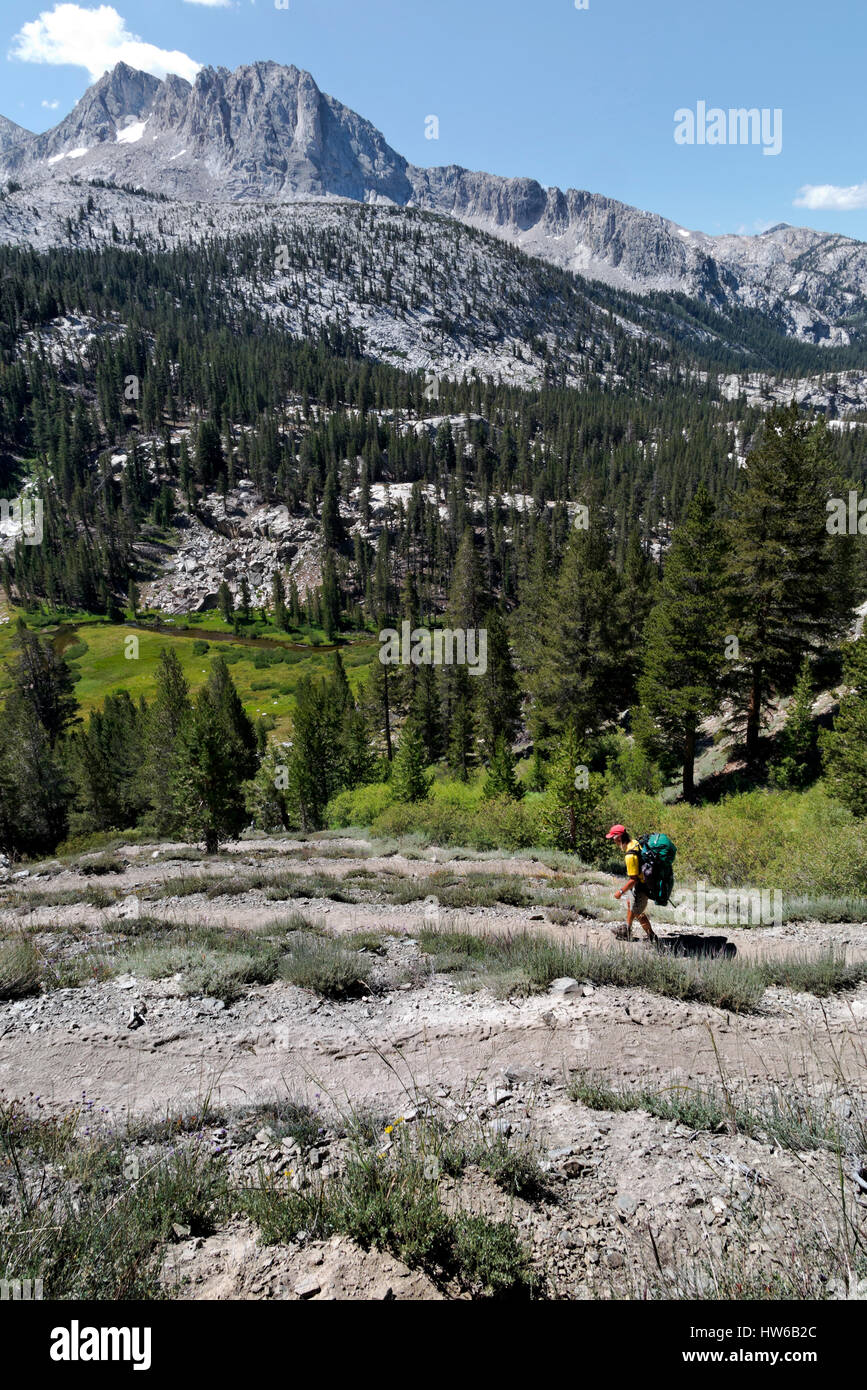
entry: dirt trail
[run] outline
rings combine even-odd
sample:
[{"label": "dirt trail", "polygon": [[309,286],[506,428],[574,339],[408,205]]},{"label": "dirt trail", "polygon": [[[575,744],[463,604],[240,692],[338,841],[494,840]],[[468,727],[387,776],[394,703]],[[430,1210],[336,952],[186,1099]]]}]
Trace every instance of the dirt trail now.
[{"label": "dirt trail", "polygon": [[[529,856],[480,855],[453,859],[448,850],[431,849],[412,859],[400,854],[353,854],[368,848],[366,842],[344,837],[326,843],[278,838],[233,843],[221,856],[194,861],[172,857],[180,851],[188,856],[189,847],[167,842],[159,847],[125,846],[117,853],[128,864],[123,872],[94,876],[70,869],[43,871],[37,865],[30,877],[15,883],[21,902],[13,908],[0,904],[0,927],[29,929],[80,924],[95,928],[114,919],[122,897],[137,897],[141,914],[172,922],[253,930],[299,910],[336,935],[377,929],[409,934],[427,925],[479,934],[534,932],[564,943],[617,949],[611,928],[626,915],[613,899],[614,879],[598,873],[576,875],[590,912],[574,911],[575,922],[562,924],[551,920],[550,904],[517,908],[500,902],[493,906],[452,909],[421,898],[397,905],[374,893],[375,901],[340,903],[323,896],[322,878],[351,881],[349,892],[366,892],[370,878],[395,888],[403,881],[430,882],[434,897],[443,883],[490,877],[519,879],[527,888],[556,889],[568,875]],[[867,916],[862,924],[802,922],[767,926],[710,926],[705,934],[724,934],[746,958],[817,954],[833,947],[851,960],[867,959]],[[218,880],[258,876],[288,874],[313,880],[311,895],[271,900],[261,888],[219,896]],[[661,936],[702,929],[651,908],[651,915]],[[58,906],[29,906],[29,898],[41,891],[82,894],[82,901]],[[209,892],[161,897],[156,892],[167,879],[185,881],[185,888],[200,879]],[[107,909],[90,906],[83,897],[96,887],[118,901]],[[642,933],[636,925],[633,936],[638,944]]]},{"label": "dirt trail", "polygon": [[460,1088],[471,1077],[492,1086],[509,1066],[536,1069],[540,1074],[565,1081],[572,1072],[589,1066],[615,1082],[661,1085],[691,1081],[717,1086],[721,1076],[761,1088],[772,1082],[813,1087],[843,1074],[854,1083],[864,1080],[867,992],[849,1001],[776,994],[758,1015],[738,1017],[713,1008],[664,999],[642,990],[595,988],[586,997],[559,999],[546,995],[518,1001],[496,1001],[483,994],[468,995],[441,978],[417,991],[401,991],[385,1001],[322,1004],[295,987],[279,983],[252,991],[247,999],[219,1013],[194,1001],[162,998],[158,985],[138,985],[136,994],[149,1002],[148,1026],[130,1034],[123,1025],[130,992],[111,983],[72,991],[75,1016],[66,1024],[52,1021],[50,1005],[20,1029],[6,1013],[6,1031],[0,1039],[0,1088],[10,1094],[26,1088],[56,1101],[74,1101],[84,1092],[101,1105],[140,1113],[196,1103],[208,1092],[222,1103],[267,1099],[274,1095],[318,1089],[354,1100],[400,1102],[415,1088],[442,1084]]},{"label": "dirt trail", "polygon": [[[395,1104],[407,1088],[443,1083],[457,1088],[473,1076],[490,1085],[511,1065],[563,1080],[584,1066],[616,1080],[667,1083],[671,1078],[717,1084],[723,1074],[751,1086],[790,1082],[813,1086],[838,1074],[864,1079],[867,988],[826,1000],[769,989],[757,1013],[738,1017],[708,1006],[684,1003],[637,989],[589,987],[579,996],[496,999],[484,988],[469,993],[450,976],[434,976],[414,937],[430,924],[478,934],[529,931],[567,943],[643,952],[643,942],[626,947],[615,941],[610,926],[590,917],[565,925],[549,920],[549,907],[489,906],[450,910],[420,898],[401,905],[384,901],[341,903],[321,898],[323,874],[340,881],[353,874],[352,890],[443,874],[456,883],[472,875],[514,877],[546,889],[558,886],[563,874],[528,857],[449,858],[446,851],[429,850],[420,858],[370,853],[364,842],[347,838],[329,842],[263,839],[233,846],[230,854],[198,864],[173,860],[178,847],[125,847],[118,852],[127,869],[96,878],[69,869],[13,881],[19,904],[1,909],[4,929],[59,930],[72,923],[99,931],[130,909],[172,922],[254,929],[299,910],[335,935],[371,929],[388,932],[388,957],[414,970],[413,981],[367,1000],[328,1003],[286,982],[254,987],[226,1009],[217,1000],[180,998],[177,984],[139,979],[111,980],[0,1006],[0,1086],[7,1094],[34,1091],[55,1100],[74,1100],[84,1091],[101,1105],[145,1111],[194,1102],[209,1090],[226,1102],[314,1087]],[[833,944],[854,959],[867,954],[867,927],[845,923],[726,931],[742,957],[815,953]],[[269,902],[260,887],[232,896],[147,898],[164,880],[205,874],[213,886],[224,875],[287,872],[311,878],[311,897]],[[117,897],[109,909],[80,904],[28,908],[29,897],[44,891],[83,892],[96,885]],[[612,908],[612,881],[591,873],[580,890],[602,910]],[[124,1019],[132,996],[147,1003],[145,1026],[129,1032]]]}]

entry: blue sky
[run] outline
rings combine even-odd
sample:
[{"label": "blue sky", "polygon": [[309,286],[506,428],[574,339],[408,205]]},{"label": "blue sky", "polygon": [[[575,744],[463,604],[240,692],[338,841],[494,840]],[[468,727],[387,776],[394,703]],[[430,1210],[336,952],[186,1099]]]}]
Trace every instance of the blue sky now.
[{"label": "blue sky", "polygon": [[[55,5],[4,0],[0,22],[0,112],[32,130],[47,129],[68,112],[97,73],[121,58],[160,74],[167,69],[190,76],[200,64],[232,66],[263,58],[309,69],[321,88],[375,123],[399,152],[420,165],[451,164],[603,193],[708,232],[758,231],[780,220],[867,239],[867,110],[864,102],[867,11],[848,0],[732,0],[704,8],[695,0],[582,0],[501,0],[288,0],[288,9],[277,9],[274,0],[155,0]],[[781,111],[781,151],[766,155],[760,144],[734,144],[725,123],[726,143],[675,143],[675,111],[696,111],[700,101],[723,112],[742,107]],[[428,116],[439,118],[439,139],[425,138]]]}]

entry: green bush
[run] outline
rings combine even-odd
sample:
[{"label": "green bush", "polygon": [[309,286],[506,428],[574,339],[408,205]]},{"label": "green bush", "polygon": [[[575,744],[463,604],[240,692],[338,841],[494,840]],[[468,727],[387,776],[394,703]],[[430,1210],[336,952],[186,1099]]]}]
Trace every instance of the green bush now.
[{"label": "green bush", "polygon": [[351,826],[367,826],[372,824],[382,813],[390,802],[390,789],[388,783],[372,783],[350,790],[341,792],[333,797],[326,808],[325,815],[326,824],[329,829],[339,829]]},{"label": "green bush", "polygon": [[761,790],[735,794],[715,804],[692,806],[685,804],[663,805],[655,797],[627,792],[608,801],[610,819],[621,821],[635,834],[658,830],[669,834],[677,845],[676,875],[679,883],[699,878],[721,888],[745,884],[758,885],[796,894],[864,895],[867,891],[867,824],[860,822],[818,785],[805,792]]},{"label": "green bush", "polygon": [[[665,803],[652,794],[608,789],[602,808],[606,824],[622,821],[635,835],[659,830],[670,835],[677,845],[676,878],[679,887],[700,879],[717,888],[751,885],[805,898],[827,895],[833,898],[867,897],[867,824],[830,797],[821,783],[806,791],[758,790],[734,794],[714,804]],[[416,836],[423,843],[458,845],[482,851],[531,849],[549,844],[544,815],[545,795],[530,791],[520,802],[484,801],[479,779],[466,784],[438,777],[426,802],[398,805],[391,801],[389,783],[381,782],[336,795],[325,812],[329,829],[364,826],[383,839]],[[601,841],[599,860],[606,851]]]}]

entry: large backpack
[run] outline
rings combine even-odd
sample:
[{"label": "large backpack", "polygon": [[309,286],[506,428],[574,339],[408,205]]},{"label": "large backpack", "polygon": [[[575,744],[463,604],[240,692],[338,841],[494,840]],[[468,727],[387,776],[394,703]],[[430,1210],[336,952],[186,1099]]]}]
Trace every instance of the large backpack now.
[{"label": "large backpack", "polygon": [[676,855],[676,846],[667,835],[660,833],[641,836],[638,841],[640,848],[640,866],[644,884],[650,898],[658,905],[665,906],[669,903],[674,887],[673,863]]}]

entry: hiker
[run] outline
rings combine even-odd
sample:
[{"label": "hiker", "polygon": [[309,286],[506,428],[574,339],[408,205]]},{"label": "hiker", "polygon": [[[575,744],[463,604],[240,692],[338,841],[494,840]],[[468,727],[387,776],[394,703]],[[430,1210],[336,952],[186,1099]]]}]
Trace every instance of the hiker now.
[{"label": "hiker", "polygon": [[632,920],[637,919],[643,928],[647,940],[654,941],[658,939],[652,928],[646,909],[649,901],[649,892],[645,885],[641,868],[641,847],[638,841],[632,838],[626,828],[619,824],[611,827],[606,836],[607,840],[617,842],[624,854],[628,881],[624,886],[615,891],[614,896],[619,901],[624,893],[632,892],[632,899],[627,905],[627,939],[632,940]]}]

